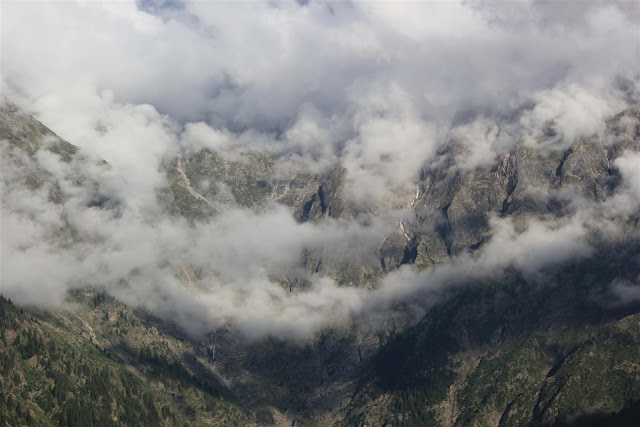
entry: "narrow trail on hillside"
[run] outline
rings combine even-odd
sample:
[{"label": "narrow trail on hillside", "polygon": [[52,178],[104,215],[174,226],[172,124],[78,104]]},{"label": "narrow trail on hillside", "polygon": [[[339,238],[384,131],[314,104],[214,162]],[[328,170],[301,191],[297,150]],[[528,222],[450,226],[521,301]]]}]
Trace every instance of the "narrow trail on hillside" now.
[{"label": "narrow trail on hillside", "polygon": [[186,189],[188,190],[189,194],[198,199],[204,201],[208,205],[213,208],[215,208],[211,202],[195,190],[191,185],[190,181],[186,175],[183,168],[182,159],[182,154],[178,158],[176,167],[184,181]]}]

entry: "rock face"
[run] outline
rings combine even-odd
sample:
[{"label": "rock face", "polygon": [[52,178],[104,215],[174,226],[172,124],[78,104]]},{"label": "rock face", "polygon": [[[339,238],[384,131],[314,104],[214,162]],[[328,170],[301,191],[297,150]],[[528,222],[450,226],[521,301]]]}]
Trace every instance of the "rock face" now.
[{"label": "rock face", "polygon": [[[375,286],[375,280],[384,273],[408,263],[424,268],[447,261],[450,257],[477,250],[492,237],[488,220],[493,216],[510,217],[521,230],[529,218],[545,219],[565,215],[561,192],[567,191],[590,200],[602,201],[613,193],[620,179],[612,163],[627,149],[637,149],[637,109],[629,109],[609,120],[604,135],[578,139],[565,151],[540,150],[520,142],[494,166],[465,172],[455,168],[455,159],[464,154],[452,143],[441,155],[440,167],[424,170],[417,184],[416,196],[406,207],[412,218],[389,226],[388,235],[381,241],[377,251],[355,262],[332,263],[319,251],[305,254],[301,261],[307,272],[326,274],[346,284],[361,286]],[[258,153],[248,153],[229,160],[207,150],[178,157],[166,166],[168,186],[159,193],[168,212],[195,220],[205,220],[216,215],[216,205],[234,203],[240,206],[260,209],[273,201],[291,207],[294,217],[301,222],[318,222],[327,217],[349,221],[362,214],[349,205],[344,196],[346,171],[340,166],[318,175],[302,171],[280,171],[277,166],[277,159]],[[304,281],[300,277],[287,279],[288,283]]]},{"label": "rock face", "polygon": [[63,160],[70,161],[71,157],[77,152],[77,147],[61,139],[53,132],[27,113],[14,104],[9,102],[4,102],[0,107],[0,140],[6,140],[13,146],[18,147],[27,153],[32,156],[45,144],[49,150],[61,156]]},{"label": "rock face", "polygon": [[[338,167],[330,172],[326,177],[321,178],[317,190],[310,195],[301,205],[294,199],[280,199],[283,203],[291,200],[296,206],[296,211],[295,215],[298,220],[302,222],[309,221],[317,221],[326,217],[335,218],[350,219],[352,215],[343,198],[343,190],[345,178],[345,171],[343,167]],[[308,192],[307,188],[304,192]]]},{"label": "rock face", "polygon": [[[450,256],[477,249],[490,238],[488,220],[492,216],[509,216],[517,223],[523,224],[525,219],[562,215],[562,206],[553,196],[564,190],[592,200],[601,201],[612,195],[620,178],[617,171],[612,166],[616,158],[627,149],[638,150],[638,131],[630,118],[636,118],[639,109],[630,109],[618,115],[608,122],[604,139],[599,137],[581,138],[565,151],[545,151],[535,150],[522,143],[518,143],[514,150],[505,154],[501,161],[492,169],[464,173],[453,170],[449,167],[425,172],[418,185],[422,189],[413,204],[417,219],[414,229],[425,229],[425,224],[434,223],[433,231],[417,233],[414,240],[418,253],[416,264],[425,266],[444,261]],[[629,120],[631,124],[624,127],[625,120]],[[452,156],[449,151],[442,156]]]},{"label": "rock face", "polygon": [[[41,188],[47,182],[51,183],[50,194],[50,199],[60,204],[62,195],[59,188],[52,182],[50,174],[36,163],[28,160],[32,159],[41,147],[59,156],[63,161],[68,162],[77,151],[77,147],[63,140],[31,116],[12,103],[6,102],[0,106],[0,141],[4,140],[8,145],[7,150],[12,166],[17,168],[26,169],[28,173],[24,183],[29,189],[34,190]],[[23,157],[24,153],[28,157]]]},{"label": "rock face", "polygon": [[269,202],[277,202],[291,207],[297,220],[301,222],[319,220],[325,217],[350,219],[351,215],[342,195],[346,170],[340,167],[334,169],[323,175],[314,175],[301,170],[296,172],[279,170],[275,164],[275,159],[268,155],[255,152],[249,152],[228,159],[206,150],[197,153],[183,154],[165,165],[168,186],[160,191],[159,197],[164,206],[171,214],[180,215],[192,220],[203,220],[213,217],[216,213],[215,205],[230,205],[258,209],[265,207]]}]

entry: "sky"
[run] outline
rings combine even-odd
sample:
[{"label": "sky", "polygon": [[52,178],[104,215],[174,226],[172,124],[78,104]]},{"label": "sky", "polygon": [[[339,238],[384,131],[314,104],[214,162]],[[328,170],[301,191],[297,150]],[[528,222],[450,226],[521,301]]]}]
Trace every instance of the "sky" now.
[{"label": "sky", "polygon": [[[67,289],[89,285],[104,287],[121,300],[170,318],[197,334],[229,321],[254,338],[271,334],[296,337],[311,334],[335,319],[345,319],[424,291],[436,293],[455,276],[459,280],[516,264],[525,271],[591,252],[584,240],[585,218],[572,218],[552,230],[533,222],[526,233],[519,233],[503,218],[492,221],[493,240],[477,258],[462,258],[438,270],[421,273],[408,266],[386,276],[376,291],[340,287],[327,277],[316,278],[308,291],[290,294],[269,278],[295,264],[304,248],[328,247],[349,257],[345,237],[372,248],[384,238],[382,226],[330,221],[320,224],[299,224],[282,205],[260,212],[231,207],[210,223],[195,225],[164,215],[154,195],[165,179],[160,166],[164,158],[204,148],[221,152],[256,150],[276,155],[282,165],[297,165],[321,174],[340,164],[347,170],[346,198],[355,206],[378,207],[409,188],[412,193],[421,170],[435,166],[443,149],[455,141],[464,151],[453,167],[465,173],[496,164],[519,140],[538,150],[564,150],[578,138],[602,132],[605,119],[640,101],[640,5],[636,2],[549,2],[535,1],[396,2],[158,1],[99,1],[3,2],[1,6],[1,96],[18,104],[90,157],[104,159],[112,166],[104,171],[80,159],[65,165],[43,151],[24,162],[43,168],[59,180],[69,201],[62,207],[49,204],[45,190],[31,193],[20,186],[22,172],[9,161],[9,149],[3,145],[2,228],[2,291],[21,302],[43,305],[63,304]],[[76,190],[70,177],[77,171],[96,179],[122,204],[118,214],[85,208],[88,192]],[[624,182],[615,201],[621,213],[633,211],[640,196],[636,153],[616,160]],[[69,249],[51,244],[63,218],[77,229],[82,241]],[[188,288],[174,274],[184,265],[201,266],[214,277]],[[396,222],[398,212],[380,216]]]}]

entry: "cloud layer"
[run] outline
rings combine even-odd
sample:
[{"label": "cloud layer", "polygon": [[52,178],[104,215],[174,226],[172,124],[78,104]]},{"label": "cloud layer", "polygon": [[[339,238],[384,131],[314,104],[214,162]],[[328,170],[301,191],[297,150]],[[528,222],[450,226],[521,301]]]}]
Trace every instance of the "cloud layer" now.
[{"label": "cloud layer", "polygon": [[[369,225],[329,220],[319,224],[298,224],[287,209],[274,205],[262,213],[228,207],[211,223],[193,225],[164,215],[156,199],[156,190],[165,183],[160,163],[182,151],[206,149],[228,152],[257,149],[278,156],[281,167],[301,167],[318,173],[340,164],[346,168],[348,201],[366,210],[409,204],[421,169],[432,166],[444,148],[454,146],[463,149],[454,167],[465,172],[492,165],[521,139],[535,150],[564,150],[577,138],[601,132],[606,118],[639,101],[640,10],[630,3],[466,2],[305,2],[120,2],[8,2],[2,9],[2,91],[92,158],[104,158],[112,167],[102,168],[80,158],[67,165],[45,150],[16,169],[8,143],[3,143],[2,260],[2,292],[26,303],[44,304],[62,301],[69,287],[100,285],[125,301],[167,315],[196,334],[230,320],[250,335],[279,334],[301,336],[312,332],[333,320],[343,320],[428,290],[437,291],[448,283],[514,266],[530,273],[570,256],[586,256],[590,250],[583,238],[584,216],[551,227],[533,222],[525,233],[517,233],[507,219],[492,221],[493,238],[476,258],[463,257],[447,266],[421,274],[409,267],[387,275],[377,291],[341,287],[326,277],[313,277],[307,291],[290,294],[273,279],[294,267],[303,251],[324,248],[347,258],[356,250],[374,250],[402,214],[394,210]],[[629,153],[615,162],[624,182],[616,203],[630,212],[638,201],[637,154]],[[68,201],[61,206],[49,202],[48,187],[32,192],[21,186],[27,169],[41,167],[58,180]],[[87,208],[92,189],[74,182],[77,172],[101,182],[101,191],[118,204],[112,209]],[[59,232],[71,228],[79,241],[71,247],[60,246]],[[196,276],[187,287],[177,273],[187,266]]]}]

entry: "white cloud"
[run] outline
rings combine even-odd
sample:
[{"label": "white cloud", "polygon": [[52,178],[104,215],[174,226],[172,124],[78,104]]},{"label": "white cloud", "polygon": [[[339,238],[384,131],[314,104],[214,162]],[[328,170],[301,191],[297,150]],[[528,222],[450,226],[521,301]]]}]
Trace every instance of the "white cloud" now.
[{"label": "white cloud", "polygon": [[[53,154],[42,151],[35,157],[40,166],[58,179],[68,200],[63,206],[50,204],[46,187],[31,193],[20,187],[26,171],[9,163],[9,148],[3,145],[2,254],[3,291],[25,302],[44,304],[63,300],[67,288],[97,283],[125,301],[172,317],[184,326],[201,332],[229,319],[250,334],[304,335],[326,323],[417,292],[434,292],[453,281],[513,265],[530,273],[565,257],[587,255],[582,217],[550,229],[535,222],[522,234],[502,219],[491,222],[495,235],[476,258],[462,258],[426,274],[405,267],[387,276],[381,289],[374,292],[338,287],[326,278],[314,277],[307,292],[287,293],[269,278],[295,266],[303,249],[328,248],[336,257],[352,255],[355,247],[372,253],[392,227],[397,230],[397,218],[383,218],[369,226],[332,220],[320,225],[295,223],[289,211],[279,206],[259,213],[228,208],[209,224],[194,225],[162,215],[154,191],[164,183],[160,162],[184,149],[259,150],[280,156],[281,164],[319,172],[341,163],[347,170],[349,198],[371,209],[413,190],[422,166],[431,162],[438,149],[456,139],[467,149],[456,166],[466,171],[491,164],[523,136],[542,148],[565,148],[576,138],[600,132],[604,118],[626,107],[638,91],[637,10],[620,3],[477,2],[347,3],[312,1],[304,6],[291,2],[188,2],[182,8],[140,10],[135,2],[10,2],[3,4],[2,90],[66,139],[80,147],[88,158],[104,158],[112,167],[101,169],[88,160],[61,164]],[[636,154],[628,153],[614,164],[623,176],[624,190],[610,201],[622,207],[640,199]],[[106,210],[85,207],[94,189],[76,185],[70,177],[78,171],[101,182],[102,192],[117,202],[118,209]],[[175,270],[191,264],[203,271],[202,280],[188,288],[174,277]],[[63,214],[79,235],[79,243],[68,249],[57,242]],[[627,79],[627,94],[612,87],[616,78]],[[554,129],[555,137],[545,136],[545,129]],[[36,167],[24,158],[25,168]]]},{"label": "white cloud", "polygon": [[536,103],[535,107],[523,115],[520,121],[524,131],[527,142],[533,146],[541,146],[545,148],[566,149],[578,138],[592,135],[603,132],[605,120],[625,108],[626,104],[621,98],[619,93],[612,89],[599,94],[595,94],[581,87],[574,85],[565,88],[556,88],[536,93],[533,97]]}]

